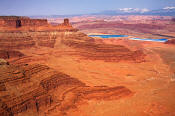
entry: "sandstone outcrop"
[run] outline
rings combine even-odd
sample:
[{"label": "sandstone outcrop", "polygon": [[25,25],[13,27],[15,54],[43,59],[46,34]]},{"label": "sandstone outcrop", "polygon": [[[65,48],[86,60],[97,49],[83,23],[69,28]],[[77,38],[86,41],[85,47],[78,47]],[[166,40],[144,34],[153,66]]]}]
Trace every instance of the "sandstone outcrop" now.
[{"label": "sandstone outcrop", "polygon": [[167,44],[175,44],[175,39],[170,39],[172,40],[168,40],[167,42],[164,43]]},{"label": "sandstone outcrop", "polygon": [[7,59],[13,58],[17,57],[17,58],[25,56],[24,54],[18,51],[8,50],[0,50],[0,58]]},{"label": "sandstone outcrop", "polygon": [[29,17],[25,17],[11,16],[0,16],[0,26],[10,27],[14,27],[18,28],[24,26],[44,26],[48,25],[48,23],[46,19],[30,19]]},{"label": "sandstone outcrop", "polygon": [[41,46],[45,47],[49,47],[53,48],[57,37],[65,35],[61,33],[73,32],[76,32],[77,30],[78,29],[74,29],[69,22],[69,19],[65,19],[63,23],[55,26],[50,25],[45,19],[31,19],[27,17],[18,17],[14,16],[10,17],[3,16],[5,17],[0,17],[0,49],[9,49],[7,50],[16,49],[23,49],[28,48]]},{"label": "sandstone outcrop", "polygon": [[105,100],[118,99],[127,96],[132,95],[131,91],[125,87],[121,86],[115,87],[88,87],[82,82],[63,73],[55,71],[44,65],[35,64],[31,65],[24,65],[22,66],[8,65],[4,67],[0,67],[0,116],[10,116],[18,114],[24,115],[28,114],[33,115],[51,115],[53,111],[57,111],[63,114],[72,107],[76,107],[80,101],[88,99]]},{"label": "sandstone outcrop", "polygon": [[[40,25],[35,24],[35,28],[31,28],[34,27],[31,25],[30,27],[26,26],[22,26],[19,28],[15,28],[15,30],[9,30],[12,28],[6,28],[5,32],[0,33],[0,49],[4,49],[8,50],[15,49],[24,49],[34,47],[40,47],[38,46],[54,48],[56,43],[58,44],[58,43],[66,45],[70,47],[75,48],[78,50],[79,55],[83,56],[85,58],[93,60],[100,60],[116,62],[124,60],[126,61],[143,62],[145,54],[140,50],[136,51],[132,51],[125,47],[120,45],[112,45],[102,44],[96,43],[93,39],[89,37],[85,34],[79,32],[71,26],[68,19],[64,19],[64,23],[61,24],[56,26],[52,26],[48,24],[45,24],[45,26],[41,26],[42,24],[42,20]],[[30,20],[30,22],[34,21],[33,23],[35,23],[34,18],[33,20],[27,17],[4,17],[6,18],[1,18],[8,21],[8,19],[13,20],[21,19],[22,20]],[[2,55],[5,56],[1,58],[7,58],[10,56],[6,55],[8,56]],[[26,24],[27,26],[27,21]],[[7,53],[2,53],[5,54]]]},{"label": "sandstone outcrop", "polygon": [[74,29],[69,22],[69,19],[64,19],[64,22],[62,24],[54,25],[50,25],[47,20],[48,19],[31,19],[28,17],[12,16],[0,16],[0,30],[4,32],[10,32],[10,31],[14,32],[17,31],[15,32],[32,31],[49,31],[47,30],[54,31],[77,31],[77,29]]},{"label": "sandstone outcrop", "polygon": [[55,43],[56,36],[50,32],[51,33],[47,32],[25,32],[21,33],[6,33],[0,34],[0,48],[3,49],[9,49],[7,50],[16,49],[22,49],[34,47],[40,46],[49,47],[53,48]]},{"label": "sandstone outcrop", "polygon": [[66,26],[70,26],[69,19],[64,19],[64,23],[62,25]]},{"label": "sandstone outcrop", "polygon": [[69,35],[68,38],[70,39],[64,39],[63,38],[62,43],[70,47],[76,48],[79,54],[80,55],[84,57],[85,59],[96,60],[101,60],[113,62],[126,61],[140,62],[144,62],[145,60],[144,56],[145,57],[146,56],[142,50],[131,51],[131,50],[122,45],[118,45],[106,44],[95,43],[93,39],[84,35],[83,33],[77,33],[79,34]]}]

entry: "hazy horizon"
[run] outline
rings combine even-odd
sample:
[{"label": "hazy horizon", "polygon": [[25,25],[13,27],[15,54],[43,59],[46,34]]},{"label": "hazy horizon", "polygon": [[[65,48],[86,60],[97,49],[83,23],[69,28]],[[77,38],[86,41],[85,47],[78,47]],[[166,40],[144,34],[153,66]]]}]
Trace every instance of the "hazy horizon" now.
[{"label": "hazy horizon", "polygon": [[21,15],[25,16],[40,15],[69,15],[82,14],[95,13],[107,10],[114,10],[128,8],[135,8],[148,10],[152,10],[161,9],[165,7],[174,7],[175,5],[175,1],[171,0],[88,0],[84,1],[80,0],[28,0],[30,1],[22,0],[1,0],[0,3],[0,15]]}]

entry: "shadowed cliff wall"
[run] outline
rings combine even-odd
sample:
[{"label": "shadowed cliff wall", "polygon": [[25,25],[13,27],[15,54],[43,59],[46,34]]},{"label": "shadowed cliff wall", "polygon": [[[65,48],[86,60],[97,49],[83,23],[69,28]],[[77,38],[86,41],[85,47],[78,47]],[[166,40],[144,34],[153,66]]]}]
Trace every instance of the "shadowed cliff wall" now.
[{"label": "shadowed cliff wall", "polygon": [[14,17],[16,16],[9,17],[1,16],[0,19],[0,26],[10,27],[14,27],[29,26],[43,26],[48,25],[48,23],[46,19],[31,19],[27,17]]}]

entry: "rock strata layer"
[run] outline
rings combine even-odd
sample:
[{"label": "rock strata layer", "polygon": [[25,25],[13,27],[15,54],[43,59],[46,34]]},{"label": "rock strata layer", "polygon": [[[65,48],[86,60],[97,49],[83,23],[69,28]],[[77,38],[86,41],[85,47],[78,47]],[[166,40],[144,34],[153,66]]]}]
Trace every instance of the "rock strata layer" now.
[{"label": "rock strata layer", "polygon": [[77,34],[71,34],[66,38],[70,38],[68,39],[64,39],[63,38],[62,43],[70,47],[76,48],[79,54],[85,58],[87,59],[94,60],[101,60],[113,62],[126,61],[140,62],[144,62],[145,60],[145,56],[146,56],[142,50],[131,51],[131,50],[122,45],[118,45],[106,44],[95,43],[94,39],[86,36],[84,34],[80,33],[75,33]]},{"label": "rock strata layer", "polygon": [[0,50],[0,58],[7,59],[14,58],[18,57],[17,58],[25,56],[24,54],[18,51],[8,50]]},{"label": "rock strata layer", "polygon": [[44,65],[35,64],[31,65],[26,65],[22,66],[8,65],[4,67],[0,67],[0,116],[10,116],[18,114],[24,115],[28,114],[33,115],[52,115],[53,112],[58,111],[58,114],[62,115],[68,110],[78,105],[78,102],[91,99],[100,100],[111,100],[122,98],[127,96],[132,95],[132,92],[124,86],[112,87],[88,87],[82,82],[61,72],[54,71],[54,70]]},{"label": "rock strata layer", "polygon": [[[22,49],[41,46],[45,47],[49,47],[53,48],[55,44],[56,40],[56,38],[60,37],[60,35],[65,35],[61,33],[73,32],[76,32],[77,30],[78,29],[74,29],[69,22],[69,19],[65,19],[63,23],[58,25],[53,26],[48,23],[47,20],[43,19],[31,19],[27,17],[14,17],[16,16],[9,17],[3,16],[5,17],[0,17],[0,49],[10,49],[8,50],[15,49]],[[21,25],[16,27],[16,25],[20,25],[18,21],[20,21],[20,24]]]},{"label": "rock strata layer", "polygon": [[23,26],[41,26],[48,25],[48,23],[46,19],[30,19],[29,17],[25,17],[11,16],[0,16],[0,26],[11,27],[18,27],[16,28]]}]

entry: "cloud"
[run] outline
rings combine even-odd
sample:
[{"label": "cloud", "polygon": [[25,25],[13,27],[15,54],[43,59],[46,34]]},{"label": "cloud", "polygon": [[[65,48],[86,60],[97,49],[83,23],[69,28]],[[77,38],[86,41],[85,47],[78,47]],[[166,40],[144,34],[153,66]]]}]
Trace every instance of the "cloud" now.
[{"label": "cloud", "polygon": [[149,9],[143,8],[144,9],[134,8],[122,8],[118,10],[129,13],[137,12],[144,13],[149,11]]},{"label": "cloud", "polygon": [[149,12],[150,10],[145,8],[143,9],[141,9],[141,13]]},{"label": "cloud", "polygon": [[168,7],[168,6],[162,9],[168,10],[175,9],[175,7]]}]

